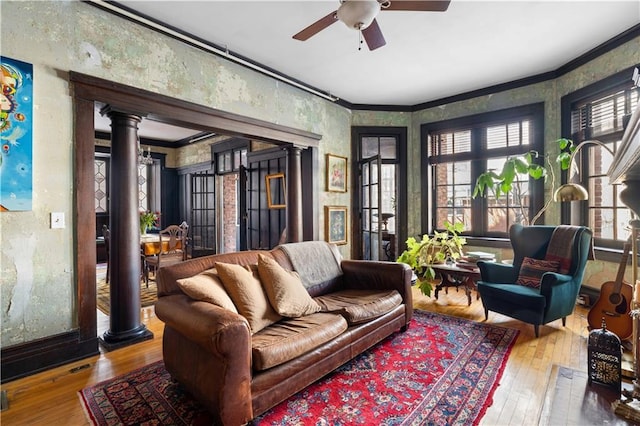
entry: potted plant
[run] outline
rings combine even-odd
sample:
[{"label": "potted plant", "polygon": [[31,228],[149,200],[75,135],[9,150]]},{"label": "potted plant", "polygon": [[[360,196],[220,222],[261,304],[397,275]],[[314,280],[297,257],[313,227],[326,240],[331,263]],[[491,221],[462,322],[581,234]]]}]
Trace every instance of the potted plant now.
[{"label": "potted plant", "polygon": [[140,210],[140,229],[141,235],[145,235],[148,229],[158,225],[159,218],[160,214],[159,212],[153,212],[146,210]]},{"label": "potted plant", "polygon": [[[536,180],[550,176],[552,192],[555,187],[555,173],[549,155],[544,156],[543,165],[536,162],[540,156],[537,151],[533,150],[522,156],[512,157],[507,158],[500,173],[493,170],[489,170],[479,175],[476,181],[472,197],[485,196],[490,190],[497,199],[513,190],[515,197],[520,198],[526,196],[526,191],[522,189],[519,182],[516,178],[518,174],[527,174]],[[562,170],[567,170],[570,166],[571,153],[576,149],[571,139],[562,138],[557,140],[560,152],[556,160]],[[522,216],[526,225],[535,224],[553,200],[550,197],[529,223],[528,216],[521,205]]]},{"label": "potted plant", "polygon": [[435,231],[433,237],[425,233],[420,241],[411,236],[406,242],[407,248],[400,256],[397,261],[409,265],[414,272],[417,278],[417,285],[423,294],[430,296],[433,289],[432,283],[435,278],[435,272],[431,265],[457,259],[462,255],[462,246],[466,244],[466,239],[460,235],[464,228],[463,223],[459,222],[452,224],[446,220],[444,223],[445,232],[441,232]]}]

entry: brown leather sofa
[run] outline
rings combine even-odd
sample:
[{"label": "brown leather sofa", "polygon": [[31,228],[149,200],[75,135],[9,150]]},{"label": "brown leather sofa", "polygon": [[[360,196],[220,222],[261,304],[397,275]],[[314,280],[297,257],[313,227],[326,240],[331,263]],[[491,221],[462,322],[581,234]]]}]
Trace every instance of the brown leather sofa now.
[{"label": "brown leather sofa", "polygon": [[[411,270],[406,264],[389,262],[342,260],[335,246],[320,242],[304,242],[281,245],[270,251],[250,251],[208,256],[161,268],[158,274],[158,299],[155,309],[157,315],[165,324],[163,340],[163,359],[168,372],[212,413],[217,423],[227,425],[244,424],[306,387],[398,330],[406,330],[412,317]],[[216,262],[255,266],[261,253],[274,259],[286,270],[298,272],[307,292],[323,307],[323,311],[295,319],[285,318],[253,335],[245,317],[214,304],[193,299],[182,291],[177,280],[195,275],[215,267]],[[284,362],[266,365],[260,363],[254,345],[286,330],[292,334],[301,322],[319,324],[305,335],[287,336],[289,347],[274,341],[271,356],[283,355]],[[327,258],[327,250],[335,258],[336,269],[325,268],[317,257]],[[313,342],[325,332],[337,334],[314,348]],[[286,352],[311,345],[310,349],[290,359],[285,356]],[[299,257],[308,250],[313,261]],[[270,335],[270,329],[279,325],[283,327]],[[290,326],[290,321],[296,321],[296,326]]]}]

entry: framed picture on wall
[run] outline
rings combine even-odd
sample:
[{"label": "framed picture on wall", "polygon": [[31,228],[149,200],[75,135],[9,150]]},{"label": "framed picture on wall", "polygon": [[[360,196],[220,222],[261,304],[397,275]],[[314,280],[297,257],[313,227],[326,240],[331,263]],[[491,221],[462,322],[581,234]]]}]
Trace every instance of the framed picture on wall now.
[{"label": "framed picture on wall", "polygon": [[325,206],[325,238],[330,243],[338,244],[338,245],[347,243],[347,231],[348,233],[347,224],[347,206]]},{"label": "framed picture on wall", "polygon": [[267,204],[268,209],[279,209],[286,208],[285,195],[286,197],[285,188],[285,175],[281,173],[267,175],[265,178],[266,182]]},{"label": "framed picture on wall", "polygon": [[326,154],[326,163],[327,191],[334,192],[347,192],[347,158],[331,154]]}]

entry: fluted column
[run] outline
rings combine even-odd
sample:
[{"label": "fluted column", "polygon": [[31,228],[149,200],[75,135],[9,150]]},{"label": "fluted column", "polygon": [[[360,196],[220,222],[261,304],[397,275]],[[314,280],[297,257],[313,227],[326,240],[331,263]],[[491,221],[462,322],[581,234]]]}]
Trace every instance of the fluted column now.
[{"label": "fluted column", "polygon": [[302,184],[301,161],[301,148],[293,145],[287,148],[286,196],[287,201],[286,210],[286,218],[287,242],[299,242],[303,241],[303,227],[302,204]]},{"label": "fluted column", "polygon": [[107,106],[101,112],[111,118],[110,193],[109,208],[110,248],[109,259],[110,281],[110,327],[99,340],[108,349],[112,349],[152,338],[153,335],[140,320],[140,302],[141,266],[138,200],[138,124],[142,121],[140,116],[114,110]]}]

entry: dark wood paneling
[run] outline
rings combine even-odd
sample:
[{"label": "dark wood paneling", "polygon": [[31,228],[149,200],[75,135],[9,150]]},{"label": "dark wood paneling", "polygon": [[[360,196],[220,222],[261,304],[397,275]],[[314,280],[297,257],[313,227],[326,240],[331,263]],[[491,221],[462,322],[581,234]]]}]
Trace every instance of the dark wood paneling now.
[{"label": "dark wood paneling", "polygon": [[[13,346],[1,350],[0,355],[2,359],[2,383],[13,380],[60,365],[99,354],[97,337],[90,339],[82,339],[80,332],[76,330],[70,332]],[[95,277],[93,286],[95,289]]]},{"label": "dark wood paneling", "polygon": [[265,177],[270,174],[279,173],[286,173],[286,152],[279,148],[275,148],[248,153],[247,158],[248,165],[247,170],[248,174],[247,193],[247,206],[248,222],[247,227],[248,249],[267,249],[275,247],[279,243],[281,235],[286,225],[286,209],[271,209],[267,208]]},{"label": "dark wood paneling", "polygon": [[164,228],[172,224],[179,224],[183,221],[188,221],[188,216],[182,216],[180,209],[180,187],[178,177],[177,169],[167,168],[163,167],[161,175],[161,186],[162,190],[161,205],[162,216],[161,219],[161,228]]}]

